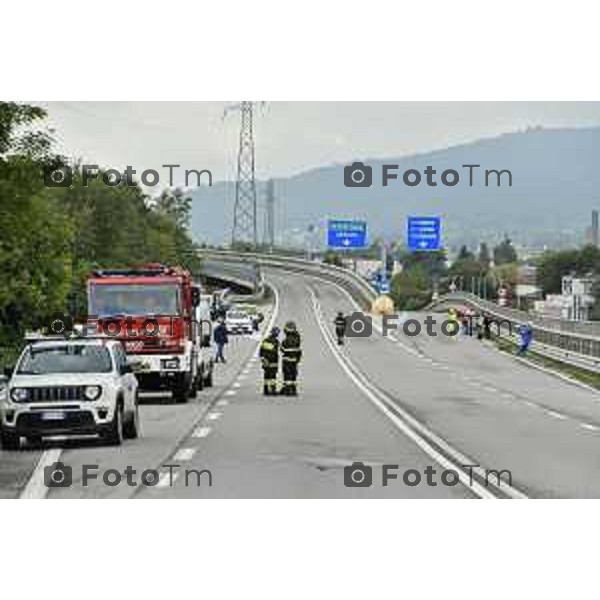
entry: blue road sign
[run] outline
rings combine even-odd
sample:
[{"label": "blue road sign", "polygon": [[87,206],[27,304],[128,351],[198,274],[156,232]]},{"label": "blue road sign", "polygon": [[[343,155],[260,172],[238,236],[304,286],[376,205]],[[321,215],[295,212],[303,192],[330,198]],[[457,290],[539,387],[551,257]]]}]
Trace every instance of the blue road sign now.
[{"label": "blue road sign", "polygon": [[366,247],[367,241],[367,223],[363,221],[355,221],[329,220],[328,225],[328,235],[327,239],[328,247],[333,248],[362,248]]},{"label": "blue road sign", "polygon": [[377,287],[379,293],[382,294],[386,294],[390,293],[390,284],[389,280],[386,278],[380,280]]},{"label": "blue road sign", "polygon": [[408,217],[407,226],[408,239],[407,244],[410,251],[432,251],[439,250],[441,246],[441,221],[440,217]]}]

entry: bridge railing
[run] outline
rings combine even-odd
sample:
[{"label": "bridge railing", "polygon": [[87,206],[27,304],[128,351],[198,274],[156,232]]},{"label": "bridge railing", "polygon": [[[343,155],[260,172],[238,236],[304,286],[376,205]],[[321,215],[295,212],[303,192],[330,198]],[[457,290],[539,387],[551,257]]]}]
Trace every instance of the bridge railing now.
[{"label": "bridge railing", "polygon": [[364,279],[349,269],[293,257],[268,254],[246,252],[242,253],[224,250],[204,250],[200,251],[201,256],[207,257],[214,261],[219,260],[239,263],[247,262],[257,264],[263,267],[278,268],[305,274],[311,274],[338,284],[348,291],[361,307],[369,310],[373,301],[377,296],[376,290]]}]

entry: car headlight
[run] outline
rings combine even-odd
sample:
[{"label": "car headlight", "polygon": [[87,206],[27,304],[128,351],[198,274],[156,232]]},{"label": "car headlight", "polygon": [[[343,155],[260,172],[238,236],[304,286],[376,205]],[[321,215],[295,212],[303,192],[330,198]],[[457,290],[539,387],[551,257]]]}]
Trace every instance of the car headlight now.
[{"label": "car headlight", "polygon": [[84,389],[84,395],[87,400],[93,401],[99,398],[101,394],[101,387],[96,385],[91,386],[86,386]]},{"label": "car headlight", "polygon": [[10,393],[11,399],[16,402],[22,402],[26,401],[29,397],[29,391],[24,388],[13,388]]}]

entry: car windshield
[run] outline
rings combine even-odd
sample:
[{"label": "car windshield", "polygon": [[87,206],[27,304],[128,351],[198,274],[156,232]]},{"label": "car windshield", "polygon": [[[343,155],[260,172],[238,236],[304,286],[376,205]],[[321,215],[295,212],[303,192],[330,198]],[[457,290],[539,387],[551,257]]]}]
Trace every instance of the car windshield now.
[{"label": "car windshield", "polygon": [[240,320],[241,319],[247,319],[248,317],[247,313],[241,312],[230,312],[227,314],[227,318],[232,319]]},{"label": "car windshield", "polygon": [[27,349],[17,369],[17,374],[40,375],[62,373],[107,373],[111,371],[112,365],[109,350],[104,346],[68,344],[70,345],[45,346],[41,347],[31,346]]},{"label": "car windshield", "polygon": [[113,316],[117,315],[132,316],[155,315],[176,316],[180,314],[179,290],[176,284],[90,284],[88,314],[100,316]]}]

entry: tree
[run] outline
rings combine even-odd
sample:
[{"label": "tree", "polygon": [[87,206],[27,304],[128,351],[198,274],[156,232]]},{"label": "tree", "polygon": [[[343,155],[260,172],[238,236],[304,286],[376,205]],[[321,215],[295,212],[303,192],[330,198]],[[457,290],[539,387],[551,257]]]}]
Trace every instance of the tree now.
[{"label": "tree", "polygon": [[517,262],[518,256],[516,251],[509,237],[505,236],[504,240],[494,247],[493,251],[494,263],[497,265],[508,263]]},{"label": "tree", "polygon": [[478,260],[486,269],[489,267],[491,259],[489,248],[485,242],[480,243],[479,251]]},{"label": "tree", "polygon": [[475,258],[473,253],[468,249],[466,245],[462,245],[460,249],[459,253],[457,257],[457,260],[472,260]]},{"label": "tree", "polygon": [[395,306],[401,310],[417,310],[422,308],[428,304],[431,300],[432,292],[430,281],[423,266],[418,265],[397,274],[392,278],[391,285],[391,293]]}]

